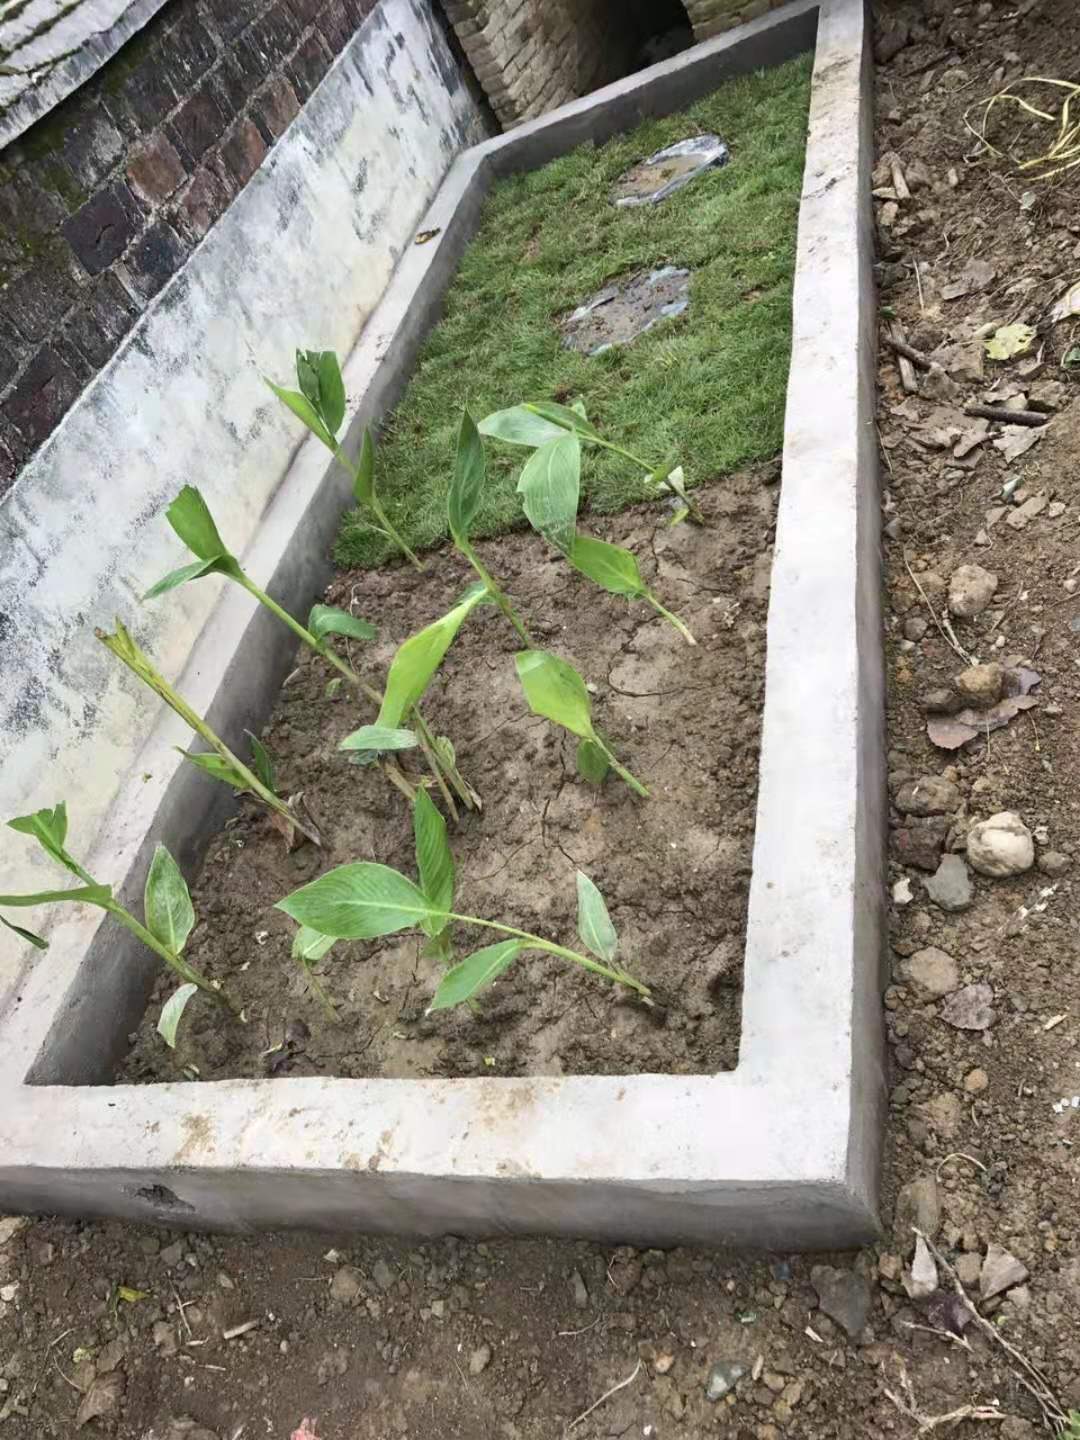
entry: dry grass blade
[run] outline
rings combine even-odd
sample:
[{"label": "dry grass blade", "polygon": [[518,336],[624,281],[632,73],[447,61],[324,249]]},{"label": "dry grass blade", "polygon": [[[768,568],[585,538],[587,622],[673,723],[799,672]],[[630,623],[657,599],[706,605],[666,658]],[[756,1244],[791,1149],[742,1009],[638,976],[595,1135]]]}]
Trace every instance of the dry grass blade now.
[{"label": "dry grass blade", "polygon": [[904,564],[911,579],[941,635],[959,657],[969,666],[975,665],[975,660],[961,645],[955,634],[946,612],[942,611],[942,619],[938,616],[923,587],[908,561],[904,555]]},{"label": "dry grass blade", "polygon": [[[1024,76],[988,98],[968,108],[964,116],[965,127],[992,153],[1011,162],[1017,171],[1035,180],[1048,179],[1080,166],[1080,121],[1074,117],[1080,106],[1080,83],[1039,76]],[[1055,139],[1042,153],[1020,158],[1016,152],[1017,136],[1003,150],[988,138],[987,131],[991,117],[998,108],[1012,106],[1041,125],[1055,126]],[[1042,110],[1023,97],[1018,91],[1025,86],[1047,86],[1064,93],[1056,110]],[[969,116],[981,110],[981,125],[973,124]]]}]

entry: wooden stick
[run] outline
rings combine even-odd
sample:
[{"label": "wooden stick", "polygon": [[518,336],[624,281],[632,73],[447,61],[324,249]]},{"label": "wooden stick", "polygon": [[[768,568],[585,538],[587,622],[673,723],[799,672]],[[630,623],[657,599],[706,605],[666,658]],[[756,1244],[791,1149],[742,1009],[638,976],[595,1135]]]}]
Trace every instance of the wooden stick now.
[{"label": "wooden stick", "polygon": [[1007,424],[1013,424],[1030,427],[1040,427],[1048,423],[1050,416],[1041,412],[1026,410],[1014,410],[1006,407],[978,404],[965,406],[964,414]]},{"label": "wooden stick", "polygon": [[900,326],[896,320],[891,320],[889,326],[889,333],[890,341],[898,355],[898,365],[903,389],[910,394],[918,394],[918,387],[914,367],[911,361],[900,348],[901,344],[908,348]]},{"label": "wooden stick", "polygon": [[933,363],[930,358],[901,338],[892,334],[888,337],[890,346],[899,354],[904,357],[919,369],[928,371],[932,369]]}]

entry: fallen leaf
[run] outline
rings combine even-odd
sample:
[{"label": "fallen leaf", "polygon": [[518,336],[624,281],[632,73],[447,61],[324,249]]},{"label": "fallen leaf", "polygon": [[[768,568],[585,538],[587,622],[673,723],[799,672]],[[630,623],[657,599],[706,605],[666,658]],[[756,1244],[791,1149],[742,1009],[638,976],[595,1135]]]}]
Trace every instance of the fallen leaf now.
[{"label": "fallen leaf", "polygon": [[121,1373],[114,1371],[94,1379],[78,1408],[76,1419],[77,1428],[81,1428],[96,1419],[102,1418],[111,1413],[117,1406],[125,1388],[124,1378]]},{"label": "fallen leaf", "polygon": [[940,749],[954,750],[990,732],[1004,727],[1022,711],[1037,706],[1037,697],[1022,695],[1006,697],[987,710],[965,709],[952,716],[931,716],[927,722],[927,734],[932,743]]},{"label": "fallen leaf", "polygon": [[1044,436],[1045,428],[1036,428],[1012,425],[1004,425],[998,437],[991,443],[1004,457],[1006,462],[1010,463],[1029,450]]},{"label": "fallen leaf", "polygon": [[958,280],[941,286],[941,296],[945,301],[963,297],[974,291],[984,290],[996,276],[996,270],[989,262],[981,259],[973,259],[965,268]]},{"label": "fallen leaf", "polygon": [[1058,300],[1051,309],[1049,318],[1051,323],[1056,323],[1067,318],[1080,315],[1080,281],[1076,281]]},{"label": "fallen leaf", "polygon": [[1019,322],[1013,324],[999,327],[983,344],[988,356],[993,359],[1003,361],[1026,352],[1036,337],[1036,330],[1032,327]]},{"label": "fallen leaf", "polygon": [[151,1297],[149,1292],[124,1285],[117,1286],[117,1298],[130,1304],[134,1304],[140,1301]]},{"label": "fallen leaf", "polygon": [[442,227],[435,228],[418,232],[413,243],[419,245],[426,244],[441,233]]}]

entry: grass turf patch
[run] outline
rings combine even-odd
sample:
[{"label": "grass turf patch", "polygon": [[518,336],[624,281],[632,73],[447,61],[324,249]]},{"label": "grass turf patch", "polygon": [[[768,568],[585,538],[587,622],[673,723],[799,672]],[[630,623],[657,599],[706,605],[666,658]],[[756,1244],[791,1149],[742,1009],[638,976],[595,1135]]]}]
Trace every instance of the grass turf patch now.
[{"label": "grass turf patch", "polygon": [[[499,182],[490,194],[477,232],[446,295],[444,317],[428,337],[403,400],[384,426],[376,458],[379,489],[394,522],[414,548],[432,544],[446,535],[445,503],[462,405],[478,417],[528,399],[584,400],[590,418],[607,437],[657,464],[677,456],[691,485],[716,478],[750,461],[771,457],[780,448],[790,349],[791,293],[812,64],[810,56],[729,83],[680,114],[646,123],[600,147],[587,144],[536,171]],[[662,321],[632,344],[591,358],[564,347],[557,320],[617,276],[667,264],[691,268],[691,305],[682,316]],[[720,134],[732,151],[727,166],[700,177],[660,205],[617,210],[610,202],[610,189],[625,169],[664,145],[707,130]],[[523,522],[515,482],[527,452],[488,440],[488,486],[474,535],[495,535]],[[608,513],[643,498],[642,472],[607,451],[584,447],[582,489],[587,506]],[[378,564],[393,552],[357,510],[343,520],[336,557],[343,566]]]}]

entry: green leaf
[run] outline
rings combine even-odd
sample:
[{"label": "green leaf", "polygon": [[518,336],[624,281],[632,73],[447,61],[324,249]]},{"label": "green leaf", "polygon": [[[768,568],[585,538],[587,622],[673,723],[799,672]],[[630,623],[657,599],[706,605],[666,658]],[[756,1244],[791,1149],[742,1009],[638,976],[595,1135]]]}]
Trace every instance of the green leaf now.
[{"label": "green leaf", "polygon": [[592,783],[602,783],[610,769],[610,762],[607,755],[595,741],[590,739],[581,739],[578,745],[576,755],[577,768],[582,777]]},{"label": "green leaf", "polygon": [[579,535],[574,541],[569,558],[574,567],[610,593],[634,599],[646,593],[647,588],[641,576],[636,558],[632,552],[624,548],[589,536]]},{"label": "green leaf", "polygon": [[318,367],[319,407],[323,419],[330,433],[336,437],[344,418],[346,405],[345,389],[337,356],[332,350],[324,350],[319,357]]},{"label": "green leaf", "polygon": [[166,510],[166,517],[173,530],[195,556],[204,561],[214,560],[230,554],[219,533],[208,507],[199,490],[191,485],[185,485]]},{"label": "green leaf", "polygon": [[517,652],[515,660],[518,676],[531,711],[560,725],[582,738],[593,739],[594,733],[591,716],[591,702],[582,677],[572,666],[549,652],[538,650]]},{"label": "green leaf", "polygon": [[485,475],[485,460],[482,441],[478,429],[466,408],[462,415],[447,508],[451,533],[460,546],[467,543],[472,525],[482,501]]},{"label": "green leaf", "polygon": [[580,490],[581,451],[579,438],[572,434],[564,434],[538,447],[522,469],[517,488],[522,497],[524,511],[534,529],[560,550],[569,552],[574,542]]},{"label": "green leaf", "polygon": [[167,574],[144,593],[141,599],[146,600],[155,598],[190,581],[214,573],[226,573],[217,560],[197,560]]},{"label": "green leaf", "polygon": [[11,907],[30,907],[42,904],[67,901],[95,904],[101,906],[112,898],[112,890],[110,886],[96,885],[88,885],[71,889],[37,892],[30,894],[10,894],[0,895],[0,906]]},{"label": "green leaf", "polygon": [[375,724],[361,727],[344,738],[338,745],[339,750],[382,752],[407,750],[416,747],[419,742],[415,732],[406,728],[397,728]]},{"label": "green leaf", "polygon": [[439,913],[414,883],[392,868],[372,862],[355,862],[332,870],[278,902],[276,907],[300,923],[338,939],[370,939],[419,926],[422,920]]},{"label": "green leaf", "polygon": [[343,681],[343,677],[339,676],[335,676],[328,681],[324,690],[324,698],[331,699],[336,696],[342,685]]},{"label": "green leaf", "polygon": [[1023,323],[1017,323],[1000,327],[984,343],[985,351],[990,358],[1003,361],[1024,353],[1029,349],[1037,334],[1036,329]]},{"label": "green leaf", "polygon": [[[429,902],[441,912],[449,911],[453,903],[455,883],[455,864],[448,838],[445,820],[425,789],[419,788],[415,797],[413,815],[416,856],[421,889]],[[446,914],[442,913],[421,923],[424,930],[431,937],[437,936],[449,923]]]},{"label": "green leaf", "polygon": [[144,896],[144,911],[146,927],[156,939],[176,954],[180,954],[195,923],[195,914],[186,883],[176,862],[164,846],[158,843],[147,874]]},{"label": "green leaf", "polygon": [[320,604],[315,604],[310,613],[307,627],[320,642],[327,634],[337,634],[361,640],[370,640],[377,637],[377,628],[370,623],[339,608]]},{"label": "green leaf", "polygon": [[318,371],[319,351],[302,351],[298,349],[296,353],[296,365],[297,381],[304,397],[308,399],[314,407],[319,408],[319,378]]},{"label": "green leaf", "polygon": [[370,428],[365,427],[354,478],[354,496],[360,504],[371,507],[376,500],[375,479],[375,448]]},{"label": "green leaf", "polygon": [[578,931],[581,941],[592,954],[609,964],[613,961],[617,948],[618,938],[602,895],[592,880],[580,870],[576,874],[578,901]]},{"label": "green leaf", "polygon": [[602,438],[600,433],[584,416],[579,410],[549,401],[526,402],[525,409],[535,415],[542,418],[564,430],[568,430],[590,439]]},{"label": "green leaf", "polygon": [[468,1000],[493,981],[507,969],[526,946],[525,941],[510,939],[480,949],[450,969],[439,985],[428,1008],[428,1013],[449,1008]]},{"label": "green leaf", "polygon": [[486,589],[479,584],[472,587],[451,611],[406,640],[398,649],[389,668],[382,705],[377,720],[378,725],[396,728],[409,711],[419,702],[463,623],[475,606],[487,598]]},{"label": "green leaf", "polygon": [[158,1032],[170,1049],[175,1049],[179,1024],[188,1003],[197,992],[198,986],[190,982],[182,985],[171,995],[163,1007],[156,1027]]},{"label": "green leaf", "polygon": [[335,443],[310,401],[301,393],[285,389],[266,379],[268,385],[274,393],[309,429],[331,451],[335,451]]},{"label": "green leaf", "polygon": [[68,825],[65,802],[61,801],[51,809],[43,809],[28,815],[12,819],[7,822],[9,827],[17,832],[33,836],[53,859],[73,873],[77,873],[77,868],[64,848]]},{"label": "green leaf", "polygon": [[0,916],[0,924],[40,950],[45,950],[49,949],[49,943],[34,932],[13,923]]},{"label": "green leaf", "polygon": [[187,752],[180,750],[181,754],[191,763],[215,779],[227,784],[237,790],[247,790],[247,782],[234,768],[214,752]]},{"label": "green leaf", "polygon": [[306,966],[312,966],[325,956],[336,942],[334,937],[325,935],[310,927],[301,925],[294,937],[292,947],[292,956]]},{"label": "green leaf", "polygon": [[582,399],[578,399],[571,404],[570,409],[582,419],[587,421],[587,413],[584,401]]},{"label": "green leaf", "polygon": [[525,406],[521,405],[492,413],[479,422],[478,429],[481,435],[500,440],[506,443],[534,448],[562,435],[567,428],[544,419]]},{"label": "green leaf", "polygon": [[271,755],[261,741],[251,731],[244,731],[248,737],[252,760],[252,767],[257,777],[273,794],[277,795],[277,788],[275,771]]}]

